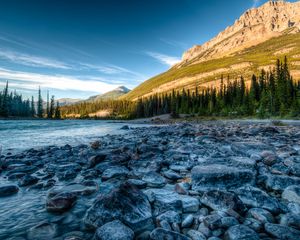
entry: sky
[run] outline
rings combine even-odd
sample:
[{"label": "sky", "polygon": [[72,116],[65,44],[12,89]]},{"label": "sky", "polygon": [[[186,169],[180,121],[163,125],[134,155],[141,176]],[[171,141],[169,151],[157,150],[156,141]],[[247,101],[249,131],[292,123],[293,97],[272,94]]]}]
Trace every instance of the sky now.
[{"label": "sky", "polygon": [[39,85],[45,97],[46,89],[57,98],[86,98],[92,95],[103,93],[122,85],[132,89],[147,79],[165,71],[181,59],[183,52],[194,45],[204,43],[232,24],[247,9],[261,5],[267,1],[251,0],[106,0],[8,0],[0,2],[0,90],[8,79],[11,91],[15,89],[25,97],[36,96]]}]

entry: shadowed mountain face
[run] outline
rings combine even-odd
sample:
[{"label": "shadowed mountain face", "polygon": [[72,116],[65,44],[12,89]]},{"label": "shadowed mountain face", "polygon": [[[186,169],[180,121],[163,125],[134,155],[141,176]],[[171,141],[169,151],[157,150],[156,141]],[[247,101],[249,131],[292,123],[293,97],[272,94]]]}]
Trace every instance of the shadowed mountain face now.
[{"label": "shadowed mountain face", "polygon": [[197,45],[188,50],[183,54],[182,61],[174,66],[168,71],[148,80],[124,96],[124,98],[135,100],[139,97],[151,95],[157,93],[167,92],[173,89],[181,89],[183,88],[192,89],[196,86],[206,88],[204,87],[218,86],[222,74],[226,76],[229,74],[231,78],[235,78],[243,74],[246,80],[249,80],[252,74],[256,73],[262,69],[268,70],[274,66],[276,59],[287,56],[289,60],[291,72],[295,79],[300,79],[300,2],[291,3],[283,1],[270,1],[258,8],[254,8],[247,11],[231,26],[227,28],[211,40],[201,46]]}]

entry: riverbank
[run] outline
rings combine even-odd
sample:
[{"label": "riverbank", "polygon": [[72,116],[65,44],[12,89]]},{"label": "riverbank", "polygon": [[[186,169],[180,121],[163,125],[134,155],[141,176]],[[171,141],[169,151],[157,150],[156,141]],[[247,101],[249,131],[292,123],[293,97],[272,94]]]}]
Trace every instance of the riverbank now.
[{"label": "riverbank", "polygon": [[124,127],[125,135],[107,135],[100,137],[91,144],[52,146],[27,150],[17,154],[9,154],[1,157],[0,194],[0,239],[54,239],[60,240],[81,239],[152,239],[156,240],[167,239],[193,240],[198,239],[299,239],[300,235],[300,141],[300,126],[294,125],[273,126],[274,124],[255,122],[216,121],[197,124],[181,123],[172,125],[134,128]]}]

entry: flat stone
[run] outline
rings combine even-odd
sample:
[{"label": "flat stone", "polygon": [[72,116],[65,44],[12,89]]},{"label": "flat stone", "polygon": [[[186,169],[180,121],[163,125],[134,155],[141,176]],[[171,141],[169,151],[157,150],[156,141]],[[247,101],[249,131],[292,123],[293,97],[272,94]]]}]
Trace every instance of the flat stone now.
[{"label": "flat stone", "polygon": [[53,239],[57,234],[57,225],[46,222],[43,222],[29,229],[27,233],[27,239],[30,240],[38,240]]},{"label": "flat stone", "polygon": [[295,228],[299,230],[300,230],[300,215],[296,213],[286,213],[288,214],[281,215],[280,218],[280,224],[286,226]]},{"label": "flat stone", "polygon": [[169,223],[181,223],[181,218],[180,214],[174,211],[166,211],[166,212],[160,215],[156,218],[158,222],[163,221],[167,221]]},{"label": "flat stone", "polygon": [[77,197],[76,196],[74,193],[64,192],[59,192],[61,193],[54,192],[52,193],[50,192],[47,197],[46,203],[46,207],[47,211],[52,212],[58,213],[62,213],[69,210],[70,209],[75,205]]},{"label": "flat stone", "polygon": [[4,197],[9,196],[15,194],[19,191],[19,188],[15,185],[3,185],[1,186],[0,187],[0,197]]},{"label": "flat stone", "polygon": [[185,195],[186,195],[190,192],[188,192],[190,188],[190,184],[189,183],[181,182],[182,183],[177,183],[175,186],[175,191],[180,194]]},{"label": "flat stone", "polygon": [[266,174],[265,177],[264,183],[266,188],[270,190],[281,192],[282,192],[288,187],[292,185],[300,185],[300,178],[296,177],[292,177],[283,175],[278,175]]},{"label": "flat stone", "polygon": [[183,178],[182,176],[174,171],[170,170],[166,171],[162,174],[165,176],[165,177],[171,180],[175,181]]},{"label": "flat stone", "polygon": [[187,236],[191,238],[193,240],[206,240],[206,238],[204,234],[198,231],[194,230],[190,230],[187,232]]},{"label": "flat stone", "polygon": [[215,165],[201,166],[197,166],[192,169],[192,189],[200,191],[219,190],[233,189],[234,188],[240,187],[246,184],[253,184],[255,177],[253,171],[245,169],[241,169],[233,167],[228,167],[223,165],[213,164]]},{"label": "flat stone", "polygon": [[164,228],[157,228],[153,230],[150,235],[150,239],[155,240],[165,240],[169,239],[179,240],[189,240],[191,239],[177,232],[163,229]]},{"label": "flat stone", "polygon": [[279,213],[280,211],[280,205],[278,201],[274,198],[269,196],[267,193],[260,189],[252,186],[243,186],[245,187],[238,188],[235,192],[238,196],[239,199],[248,207],[255,207],[253,208],[259,207],[268,210],[273,213]]},{"label": "flat stone", "polygon": [[98,154],[94,156],[93,156],[89,159],[89,163],[88,163],[90,168],[93,168],[94,167],[105,160],[107,156],[107,154],[101,153],[102,154]]},{"label": "flat stone", "polygon": [[224,239],[229,240],[258,240],[260,239],[258,235],[255,231],[248,227],[244,225],[236,225],[231,227],[226,231]]},{"label": "flat stone", "polygon": [[26,186],[32,185],[37,183],[39,179],[37,177],[30,175],[25,175],[25,176],[21,178],[19,182],[19,186],[23,187]]},{"label": "flat stone", "polygon": [[273,223],[274,221],[274,219],[271,213],[268,211],[264,209],[260,208],[250,208],[246,215],[248,218],[252,218],[256,219],[261,222],[263,223],[267,223],[268,222]]},{"label": "flat stone", "polygon": [[87,227],[94,228],[100,227],[105,224],[114,220],[119,220],[125,224],[133,230],[136,234],[148,230],[152,230],[154,226],[153,227],[152,214],[151,207],[146,195],[136,187],[125,182],[107,194],[103,194],[99,196],[92,206],[88,210],[84,218],[84,222]]},{"label": "flat stone", "polygon": [[280,225],[278,224],[266,223],[265,226],[265,231],[273,237],[279,239],[298,240],[299,240],[300,236],[300,231],[296,230],[296,229],[285,226]]},{"label": "flat stone", "polygon": [[282,196],[283,199],[289,202],[294,202],[300,204],[300,188],[298,184],[298,186],[296,185],[292,185],[288,187],[283,191]]},{"label": "flat stone", "polygon": [[134,238],[134,232],[128,227],[124,225],[121,221],[117,220],[110,222],[105,224],[99,228],[97,230],[94,237],[95,240],[133,240]]},{"label": "flat stone", "polygon": [[142,179],[145,183],[146,182],[148,187],[155,187],[159,188],[163,187],[166,183],[166,180],[159,174],[155,172],[151,171],[151,172],[146,173]]},{"label": "flat stone", "polygon": [[120,166],[116,166],[105,170],[102,175],[101,177],[103,180],[107,180],[111,178],[115,178],[118,177],[118,178],[122,177],[126,177],[126,176],[129,172],[129,170],[125,167],[122,166],[118,167]]}]

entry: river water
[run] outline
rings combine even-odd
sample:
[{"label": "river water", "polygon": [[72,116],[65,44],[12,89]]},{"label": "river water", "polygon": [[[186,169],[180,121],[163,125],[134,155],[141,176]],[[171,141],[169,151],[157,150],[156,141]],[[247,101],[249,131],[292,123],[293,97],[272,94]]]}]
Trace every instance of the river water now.
[{"label": "river water", "polygon": [[[12,151],[18,151],[30,148],[33,148],[51,145],[63,145],[67,144],[71,145],[75,145],[83,143],[88,143],[100,136],[108,134],[117,134],[125,132],[121,128],[126,123],[109,121],[85,120],[42,120],[0,120],[0,144],[2,147],[3,152]],[[131,127],[136,127],[141,125],[135,124],[130,124]]]}]

